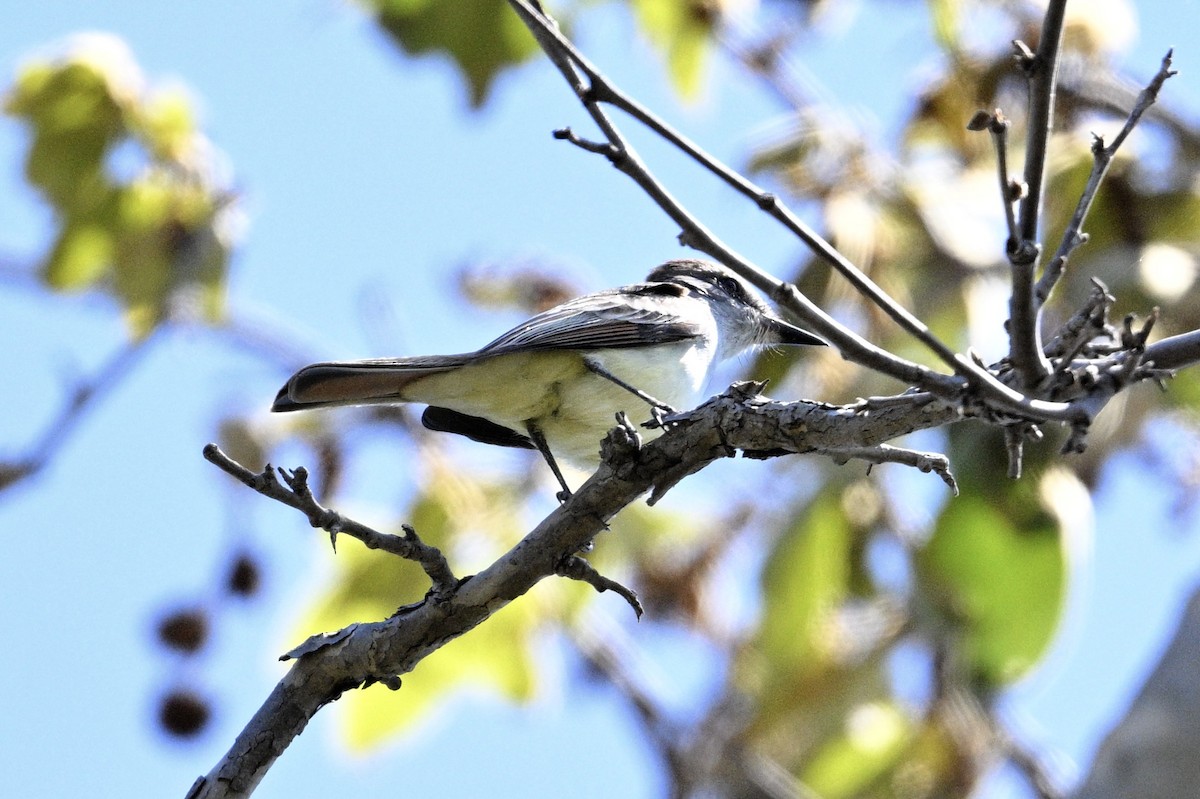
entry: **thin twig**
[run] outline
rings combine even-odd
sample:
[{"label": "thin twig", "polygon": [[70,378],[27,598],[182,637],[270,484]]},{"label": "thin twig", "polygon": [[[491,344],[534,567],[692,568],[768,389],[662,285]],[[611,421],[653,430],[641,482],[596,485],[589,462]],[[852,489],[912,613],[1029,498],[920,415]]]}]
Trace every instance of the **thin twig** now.
[{"label": "thin twig", "polygon": [[1048,145],[1052,129],[1058,59],[1064,25],[1066,0],[1049,0],[1042,27],[1037,54],[1032,54],[1022,43],[1014,42],[1020,63],[1028,78],[1029,89],[1028,124],[1024,174],[1025,196],[1019,203],[1018,238],[1007,251],[1012,270],[1012,291],[1009,322],[1010,360],[1026,390],[1038,387],[1049,372],[1049,364],[1042,351],[1034,298],[1034,280],[1041,251],[1038,233]]},{"label": "thin twig", "polygon": [[852,459],[861,460],[871,464],[893,463],[910,466],[924,473],[935,473],[957,496],[959,488],[950,469],[949,460],[944,454],[925,452],[883,444],[876,446],[835,447],[823,452],[841,466]]},{"label": "thin twig", "polygon": [[1165,81],[1178,72],[1171,69],[1173,50],[1168,50],[1161,63],[1159,70],[1139,96],[1120,131],[1110,144],[1106,146],[1102,137],[1094,136],[1092,149],[1093,157],[1092,169],[1071,221],[1065,230],[1056,254],[1044,271],[1035,289],[1035,300],[1038,307],[1042,307],[1064,272],[1067,261],[1075,249],[1087,241],[1087,234],[1083,232],[1083,227],[1096,195],[1117,151],[1148,109],[1154,104]]},{"label": "thin twig", "polygon": [[[563,61],[569,60],[573,71],[578,70],[589,81],[585,90],[581,84],[573,84],[591,114],[616,148],[628,151],[628,146],[607,117],[598,107],[598,103],[606,103],[626,113],[687,155],[739,193],[755,202],[757,206],[799,238],[821,259],[838,271],[861,293],[877,305],[904,329],[923,343],[948,365],[957,370],[961,364],[956,359],[954,351],[934,336],[927,326],[889,296],[858,268],[777,198],[713,156],[651,111],[620,90],[568,40],[546,16],[526,13],[524,0],[510,0],[526,22],[540,31],[539,40],[547,51],[557,49],[568,58],[553,58],[562,70]],[[778,291],[779,281],[746,263],[745,277],[775,297]],[[686,230],[696,223],[670,214]],[[688,240],[692,246],[707,251],[699,242]],[[716,239],[705,231],[703,238]],[[586,148],[598,152],[598,145]]]},{"label": "thin twig", "polygon": [[607,681],[617,693],[629,704],[654,750],[664,761],[676,786],[680,785],[690,775],[678,742],[678,734],[654,697],[641,684],[638,677],[644,675],[645,668],[639,669],[626,664],[632,659],[628,652],[619,650],[613,644],[613,630],[594,631],[583,625],[572,635],[572,640],[581,655],[593,669]]},{"label": "thin twig", "polygon": [[1035,793],[1038,799],[1063,799],[1066,795],[1038,754],[1001,728],[993,715],[994,733],[998,738],[1005,757],[1024,778],[1029,786]]},{"label": "thin twig", "polygon": [[[525,0],[508,0],[570,84],[613,148],[605,151],[590,141],[587,149],[602,151],[613,165],[637,183],[682,230],[679,241],[713,257],[750,281],[836,346],[846,359],[932,392],[951,402],[962,402],[969,387],[1002,411],[1040,421],[1081,422],[1077,413],[1066,405],[1032,399],[1002,383],[985,369],[939,344],[934,346],[959,376],[943,374],[899,357],[871,343],[834,320],[794,287],[763,272],[730,248],[680,204],[650,172],[600,106],[601,100],[623,109],[706,165],[745,195],[753,197],[772,215],[795,223],[797,235],[808,228],[783,208],[775,197],[760,190],[619,92],[602,75],[561,33],[555,23]],[[845,261],[829,244],[816,237],[813,244],[834,260]],[[573,141],[579,139],[567,130],[555,135]],[[914,330],[924,325],[910,317]],[[905,309],[897,309],[901,316],[909,315]]]},{"label": "thin twig", "polygon": [[1008,133],[1011,122],[997,109],[992,113],[982,111],[978,112],[967,125],[968,130],[986,130],[990,133],[997,156],[997,169],[1003,208],[1005,213],[1008,236],[1005,249],[1010,252],[1017,247],[1020,236],[1017,224],[1015,205],[1024,195],[1026,187],[1022,184],[1011,181],[1008,171]]},{"label": "thin twig", "polygon": [[0,491],[40,472],[64,444],[88,411],[117,385],[147,351],[151,342],[159,339],[160,326],[146,336],[132,340],[121,346],[90,381],[80,383],[71,389],[69,397],[55,418],[48,425],[26,454],[7,462],[0,462]]},{"label": "thin twig", "polygon": [[626,600],[635,613],[636,617],[640,620],[644,612],[643,607],[635,592],[616,581],[602,575],[589,563],[584,559],[576,555],[571,555],[562,559],[556,567],[556,575],[586,583],[594,588],[598,592],[612,591]]},{"label": "thin twig", "polygon": [[261,494],[305,513],[312,526],[327,531],[335,548],[337,535],[346,534],[358,540],[370,549],[381,550],[418,563],[430,578],[434,595],[448,595],[459,583],[441,551],[421,541],[412,526],[402,525],[405,534],[401,536],[383,533],[320,505],[307,485],[307,470],[301,467],[291,471],[276,469],[267,464],[261,473],[254,473],[228,456],[215,443],[204,446],[203,454],[206,459],[236,479]]}]

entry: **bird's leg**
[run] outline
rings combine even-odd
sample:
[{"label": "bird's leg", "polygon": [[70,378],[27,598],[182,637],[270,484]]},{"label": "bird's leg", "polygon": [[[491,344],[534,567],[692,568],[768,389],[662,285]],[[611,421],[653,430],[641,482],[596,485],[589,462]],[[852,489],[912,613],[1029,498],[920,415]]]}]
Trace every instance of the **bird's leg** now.
[{"label": "bird's leg", "polygon": [[562,489],[555,497],[563,504],[571,498],[572,493],[555,459],[541,430],[532,422],[526,422],[526,429],[530,438],[543,457],[559,483]]},{"label": "bird's leg", "polygon": [[656,426],[662,426],[663,418],[667,415],[676,413],[675,409],[669,405],[660,401],[634,386],[622,380],[607,370],[594,357],[586,356],[582,358],[585,367],[594,373],[610,381],[633,394],[650,405],[652,409],[652,415]]}]

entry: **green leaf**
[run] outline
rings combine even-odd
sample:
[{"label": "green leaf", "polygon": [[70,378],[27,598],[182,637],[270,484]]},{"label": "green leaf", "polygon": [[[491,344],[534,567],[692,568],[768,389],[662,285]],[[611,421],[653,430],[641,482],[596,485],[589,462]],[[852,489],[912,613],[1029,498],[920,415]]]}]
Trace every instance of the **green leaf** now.
[{"label": "green leaf", "polygon": [[804,674],[822,668],[827,661],[823,647],[826,617],[849,595],[852,528],[842,509],[838,491],[824,492],[781,538],[769,558],[763,577],[764,611],[757,644],[768,662],[771,674],[788,681],[803,679]]},{"label": "green leaf", "polygon": [[699,0],[630,0],[636,20],[655,46],[664,52],[671,78],[676,88],[684,97],[692,98],[697,95],[702,84],[704,66],[712,46],[712,36],[718,13]]},{"label": "green leaf", "polygon": [[[180,89],[146,94],[141,76],[124,42],[112,36],[91,35],[74,38],[59,58],[35,62],[21,70],[3,105],[5,112],[24,121],[32,133],[24,172],[54,210],[58,232],[40,267],[44,282],[54,290],[101,289],[119,299],[132,333],[141,337],[163,320],[182,291],[196,308],[205,319],[220,319],[231,244],[224,232],[233,197],[210,182],[216,173],[211,146],[196,133],[189,100]],[[117,152],[123,169],[133,175],[113,174],[110,164]]]},{"label": "green leaf", "polygon": [[929,4],[934,28],[935,39],[942,48],[950,53],[958,50],[960,46],[959,38],[962,6],[961,0],[929,0]]},{"label": "green leaf", "polygon": [[905,752],[913,733],[913,723],[898,706],[890,702],[872,702],[855,707],[846,717],[844,726],[838,735],[826,741],[804,768],[800,776],[805,786],[822,799],[847,799],[858,796],[894,767],[897,761]]},{"label": "green leaf", "polygon": [[189,150],[195,143],[196,127],[191,98],[181,89],[174,87],[169,90],[160,92],[149,98],[143,106],[138,108],[135,123],[143,140],[155,158],[165,160],[181,160],[189,157]]},{"label": "green leaf", "polygon": [[514,601],[465,635],[451,641],[422,660],[411,674],[403,675],[401,690],[393,692],[379,685],[345,695],[342,701],[344,705],[343,729],[349,746],[358,750],[371,749],[409,729],[433,708],[444,706],[448,698],[459,693],[491,692],[513,701],[528,701],[535,693],[537,673],[530,643],[536,624],[534,604]]},{"label": "green leaf", "polygon": [[102,182],[98,180],[106,153],[121,138],[124,110],[116,93],[122,88],[97,64],[81,57],[56,64],[37,62],[21,70],[5,103],[5,113],[27,120],[33,130],[33,139],[26,163],[26,174],[31,183],[40,189],[53,204],[66,207],[90,206],[96,191],[103,191]]},{"label": "green leaf", "polygon": [[[371,748],[411,728],[433,708],[444,705],[448,697],[464,691],[481,690],[518,702],[530,699],[536,686],[536,670],[530,641],[544,614],[537,601],[513,602],[474,629],[424,658],[410,674],[401,675],[402,689],[394,693],[379,685],[346,694],[340,702],[346,741],[354,749]],[[423,540],[450,555],[457,550],[473,550],[482,565],[498,556],[521,536],[520,502],[511,483],[477,479],[450,464],[431,458],[423,464],[427,482],[406,515]],[[296,637],[340,629],[355,622],[388,618],[399,606],[420,600],[429,588],[428,578],[416,563],[367,549],[344,537],[338,540],[335,581],[303,619]],[[478,565],[461,556],[453,562],[460,574]]]},{"label": "green leaf", "polygon": [[[1022,676],[1045,654],[1059,623],[1065,599],[1067,564],[1063,515],[1053,511],[1052,497],[1035,494],[1029,478],[989,492],[966,494],[948,502],[938,521],[932,537],[917,555],[917,565],[923,588],[961,634],[961,654],[971,677],[990,687],[1002,686]],[[1086,512],[1087,502],[1083,502],[1069,512]]]},{"label": "green leaf", "polygon": [[101,223],[78,221],[64,228],[43,265],[43,278],[51,288],[66,290],[77,290],[89,286],[102,277],[112,258],[114,247],[111,230]]},{"label": "green leaf", "polygon": [[461,71],[469,87],[471,105],[476,108],[482,105],[494,80],[502,70],[527,60],[538,48],[534,39],[505,0],[368,0],[367,5],[375,11],[380,25],[407,53],[414,55],[436,52],[447,54]]}]

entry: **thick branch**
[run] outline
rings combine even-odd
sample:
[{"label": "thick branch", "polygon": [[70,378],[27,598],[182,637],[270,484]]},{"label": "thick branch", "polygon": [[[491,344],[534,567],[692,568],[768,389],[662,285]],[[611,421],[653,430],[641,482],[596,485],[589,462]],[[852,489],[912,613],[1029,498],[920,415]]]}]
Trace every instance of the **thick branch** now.
[{"label": "thick branch", "polygon": [[1200,591],[1193,594],[1173,639],[1124,718],[1108,735],[1100,747],[1090,773],[1076,794],[1077,799],[1117,799],[1121,797],[1181,797],[1194,795],[1200,780],[1200,758],[1196,758],[1195,743],[1200,736],[1200,692],[1197,688],[1196,664],[1200,658]]},{"label": "thick branch", "polygon": [[[356,625],[296,650],[297,661],[223,759],[195,788],[195,797],[246,796],[321,706],[337,698],[345,690],[376,682],[393,686],[427,654],[470,630],[545,577],[563,572],[564,559],[586,547],[621,509],[648,491],[652,503],[685,477],[740,450],[759,458],[811,452],[860,457],[870,448],[915,430],[941,426],[964,418],[964,409],[923,392],[863,400],[845,407],[807,401],[775,402],[758,395],[759,384],[739,384],[692,411],[667,417],[665,434],[643,447],[629,425],[616,426],[603,443],[601,468],[564,504],[483,573],[450,584],[385,621]],[[1087,373],[1097,377],[1076,384],[1065,405],[1082,418],[1081,430],[1120,389],[1140,378],[1141,344],[1148,327],[1134,337],[1134,351],[1120,351],[1087,364]],[[291,491],[278,484],[272,471],[258,476],[240,467],[225,469],[255,489],[303,510],[312,520],[329,521],[334,529],[347,533],[354,523],[322,508],[292,485]],[[1200,348],[1200,332],[1160,344],[1159,354],[1169,360]],[[939,471],[939,465],[916,453],[884,457]],[[213,448],[206,448],[206,456],[221,464]]]},{"label": "thick branch", "polygon": [[1166,338],[1149,345],[1146,350],[1145,361],[1150,362],[1157,368],[1167,370],[1176,370],[1200,364],[1200,330],[1195,330],[1190,332]]},{"label": "thick branch", "polygon": [[640,448],[625,427],[616,427],[605,444],[606,459],[597,473],[519,543],[484,572],[461,581],[441,596],[433,595],[386,621],[359,624],[299,651],[297,661],[211,773],[197,782],[191,797],[247,797],[272,764],[320,708],[349,689],[376,682],[393,684],[429,653],[470,630],[545,577],[559,572],[564,557],[584,548],[619,510],[650,490],[658,497],[681,478],[740,448],[786,452],[811,451],[840,444],[872,445],[919,427],[933,427],[959,417],[948,407],[932,407],[929,395],[861,402],[852,409],[813,403],[775,403],[734,389],[679,419],[658,439]]}]

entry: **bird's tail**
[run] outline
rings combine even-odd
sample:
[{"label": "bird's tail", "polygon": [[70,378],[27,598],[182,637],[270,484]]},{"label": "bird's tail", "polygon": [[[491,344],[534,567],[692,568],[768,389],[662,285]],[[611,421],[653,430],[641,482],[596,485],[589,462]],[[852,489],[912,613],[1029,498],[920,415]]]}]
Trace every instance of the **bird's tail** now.
[{"label": "bird's tail", "polygon": [[272,411],[283,412],[331,406],[376,404],[406,401],[405,388],[415,381],[427,376],[456,369],[468,362],[470,356],[432,356],[407,358],[318,363],[305,367],[294,374],[279,391],[272,406]]}]

